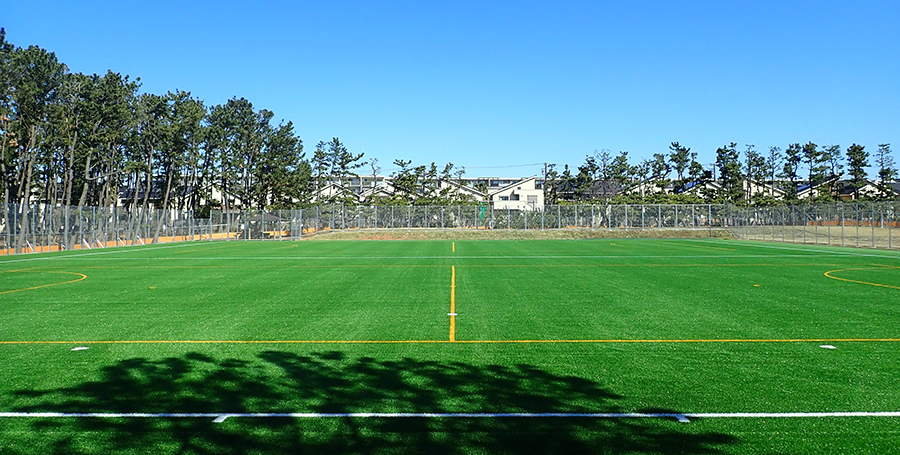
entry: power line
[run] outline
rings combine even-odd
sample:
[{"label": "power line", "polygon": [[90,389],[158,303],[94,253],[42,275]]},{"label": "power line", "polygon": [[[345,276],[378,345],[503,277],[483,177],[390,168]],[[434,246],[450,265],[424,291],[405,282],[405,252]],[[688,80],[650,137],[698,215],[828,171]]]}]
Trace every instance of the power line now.
[{"label": "power line", "polygon": [[[517,168],[537,166],[542,166],[546,163],[542,162],[539,163],[523,164],[515,165],[493,166],[480,166],[474,167],[462,166],[458,167],[466,170],[477,169],[494,169]],[[389,172],[396,171],[402,168],[390,168],[388,169],[383,169],[382,172]]]},{"label": "power line", "polygon": [[517,165],[491,166],[466,167],[464,169],[493,169],[512,168],[529,167],[538,165],[543,166],[544,162],[539,163],[523,164]]}]

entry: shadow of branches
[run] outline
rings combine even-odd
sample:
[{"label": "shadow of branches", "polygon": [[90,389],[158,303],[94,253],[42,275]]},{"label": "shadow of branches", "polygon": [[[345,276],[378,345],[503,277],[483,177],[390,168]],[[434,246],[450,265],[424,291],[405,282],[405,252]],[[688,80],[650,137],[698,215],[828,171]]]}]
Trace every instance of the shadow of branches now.
[{"label": "shadow of branches", "polygon": [[[190,413],[313,412],[329,413],[368,412],[621,412],[616,403],[623,398],[584,378],[558,375],[532,365],[482,366],[461,362],[448,363],[410,359],[383,361],[368,357],[352,358],[338,351],[303,355],[280,351],[266,351],[249,360],[215,359],[197,352],[160,360],[126,359],[103,369],[101,379],[55,390],[18,390],[15,398],[26,403],[15,410],[23,412]],[[447,454],[498,453],[504,454],[541,453],[609,454],[613,453],[712,454],[737,441],[728,435],[692,432],[683,424],[651,419],[522,418],[341,418],[307,419],[283,418],[232,418],[217,424],[210,418],[27,418],[20,445],[9,444],[12,453],[94,454],[101,453],[253,454],[264,453],[405,453]]]}]

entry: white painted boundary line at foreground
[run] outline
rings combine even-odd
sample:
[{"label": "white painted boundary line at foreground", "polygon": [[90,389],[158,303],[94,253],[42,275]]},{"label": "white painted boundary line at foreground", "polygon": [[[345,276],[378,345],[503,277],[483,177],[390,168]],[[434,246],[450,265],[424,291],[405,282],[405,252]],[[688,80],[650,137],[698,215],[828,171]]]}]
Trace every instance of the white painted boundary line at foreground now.
[{"label": "white painted boundary line at foreground", "polygon": [[[576,255],[502,256],[498,255],[486,256],[467,256],[463,255],[453,256],[281,256],[259,257],[244,256],[228,257],[122,257],[88,258],[112,261],[127,261],[134,260],[151,261],[194,260],[198,261],[243,260],[356,260],[383,259],[395,260],[406,259],[658,259],[709,259],[776,258],[811,258],[834,257],[848,257],[848,254],[808,254],[782,255],[761,254],[757,255]],[[79,259],[86,255],[58,257],[57,260]]]},{"label": "white painted boundary line at foreground", "polygon": [[[146,251],[163,249],[178,248],[196,245],[194,242],[179,243],[174,245],[170,243],[146,245],[137,246],[131,245],[124,247],[113,247],[113,249],[96,252],[90,252],[93,250],[78,250],[32,253],[42,256],[38,257],[29,257],[17,259],[0,260],[0,264],[50,260],[72,259],[87,256],[105,255],[119,253],[129,253],[137,251]],[[51,255],[54,253],[71,253],[73,254]],[[4,259],[11,257],[16,257],[21,255],[4,256]]]},{"label": "white painted boundary line at foreground", "polygon": [[285,418],[308,419],[331,418],[461,418],[465,419],[480,418],[580,418],[599,419],[652,418],[675,419],[681,422],[688,422],[692,419],[717,418],[817,418],[840,417],[900,417],[900,411],[874,412],[799,412],[763,413],[740,412],[730,413],[559,413],[552,412],[544,413],[461,412],[453,413],[390,413],[368,412],[334,413],[89,413],[39,412],[0,412],[0,418],[181,418],[211,418],[219,424],[229,418]]},{"label": "white painted boundary line at foreground", "polygon": [[[873,257],[895,259],[900,258],[900,256],[887,254],[875,254],[878,250],[863,250],[850,246],[828,245],[813,245],[798,243],[796,244],[809,246],[807,248],[786,246],[780,242],[761,241],[730,240],[726,241],[711,239],[710,240],[686,239],[686,241],[692,242],[713,243],[723,245],[737,245],[771,249],[809,252],[833,254],[844,256]],[[879,250],[886,253],[895,252],[898,250]],[[818,247],[825,247],[830,248],[827,250],[819,249]],[[839,249],[847,249],[850,251],[839,251]],[[789,254],[783,257],[791,257]]]}]

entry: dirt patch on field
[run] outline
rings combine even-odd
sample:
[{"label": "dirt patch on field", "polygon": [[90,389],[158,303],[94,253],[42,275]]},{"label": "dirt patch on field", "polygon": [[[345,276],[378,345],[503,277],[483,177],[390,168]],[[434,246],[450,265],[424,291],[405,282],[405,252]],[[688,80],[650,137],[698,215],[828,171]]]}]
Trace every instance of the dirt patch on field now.
[{"label": "dirt patch on field", "polygon": [[443,230],[421,229],[395,230],[383,229],[333,231],[306,238],[313,240],[519,240],[562,239],[623,238],[708,238],[733,239],[734,235],[723,229],[662,229],[640,230],[604,229],[596,230]]}]

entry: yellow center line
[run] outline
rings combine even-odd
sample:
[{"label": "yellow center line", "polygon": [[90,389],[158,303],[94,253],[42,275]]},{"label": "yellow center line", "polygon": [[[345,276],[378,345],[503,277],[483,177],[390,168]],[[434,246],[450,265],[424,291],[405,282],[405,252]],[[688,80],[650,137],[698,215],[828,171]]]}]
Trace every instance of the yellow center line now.
[{"label": "yellow center line", "polygon": [[450,306],[450,312],[449,314],[450,318],[449,341],[454,342],[456,341],[456,336],[455,319],[456,315],[455,302],[455,291],[456,287],[455,280],[455,266],[451,266],[451,279]]},{"label": "yellow center line", "polygon": [[643,344],[666,343],[804,343],[815,342],[819,343],[828,342],[900,342],[900,338],[805,338],[803,339],[605,339],[521,340],[439,340],[99,340],[89,341],[85,340],[77,341],[54,340],[44,341],[0,341],[0,345],[79,344],[442,344],[449,343],[472,344],[525,344],[592,343],[624,343]]}]

